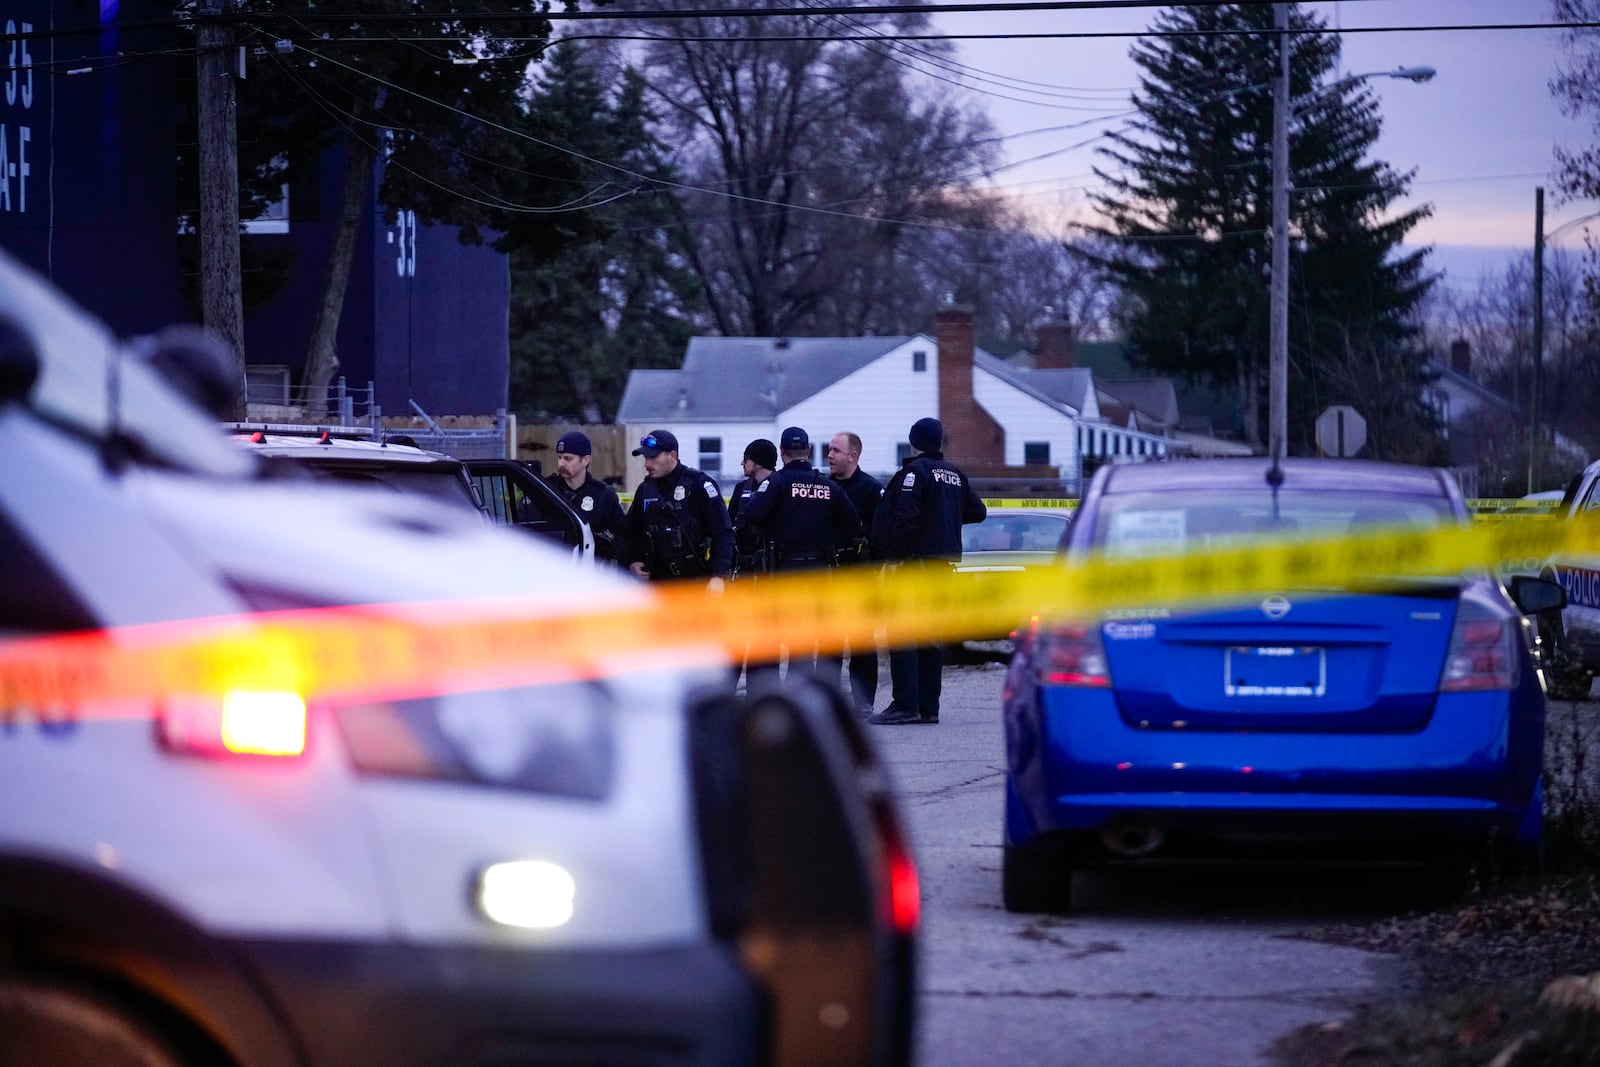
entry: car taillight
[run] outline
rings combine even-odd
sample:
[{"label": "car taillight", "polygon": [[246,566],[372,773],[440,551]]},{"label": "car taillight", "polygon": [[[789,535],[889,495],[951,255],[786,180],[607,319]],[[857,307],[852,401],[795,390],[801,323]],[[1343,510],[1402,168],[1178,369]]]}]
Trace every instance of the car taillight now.
[{"label": "car taillight", "polygon": [[920,882],[915,863],[887,796],[877,796],[869,802],[871,815],[877,830],[886,866],[889,917],[894,933],[904,936],[914,935],[919,927],[921,906]]},{"label": "car taillight", "polygon": [[162,742],[171,750],[194,755],[217,756],[235,755],[293,757],[303,754],[307,743],[307,713],[304,698],[293,692],[231,690],[220,699],[188,698],[170,701],[163,707],[156,726]]},{"label": "car taillight", "polygon": [[1509,610],[1478,590],[1468,589],[1461,597],[1439,685],[1439,692],[1450,692],[1512,689],[1519,683],[1519,660],[1515,643],[1518,639],[1515,620]]},{"label": "car taillight", "polygon": [[1111,684],[1107,659],[1097,623],[1081,622],[1038,624],[1036,640],[1035,669],[1037,680],[1042,684],[1066,686],[1107,687]]}]

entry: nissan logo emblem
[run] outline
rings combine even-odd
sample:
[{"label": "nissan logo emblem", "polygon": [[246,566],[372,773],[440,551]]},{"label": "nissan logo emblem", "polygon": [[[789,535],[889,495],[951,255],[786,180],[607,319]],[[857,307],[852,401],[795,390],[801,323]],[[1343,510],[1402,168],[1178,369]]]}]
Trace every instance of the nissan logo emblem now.
[{"label": "nissan logo emblem", "polygon": [[1280,595],[1272,595],[1261,602],[1260,608],[1267,617],[1274,620],[1283,618],[1291,609],[1291,604],[1286,598]]}]

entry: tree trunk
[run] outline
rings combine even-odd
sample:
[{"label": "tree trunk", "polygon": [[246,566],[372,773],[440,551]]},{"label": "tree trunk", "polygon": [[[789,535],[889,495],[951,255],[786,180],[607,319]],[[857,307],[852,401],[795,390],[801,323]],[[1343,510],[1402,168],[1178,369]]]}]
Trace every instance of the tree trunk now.
[{"label": "tree trunk", "polygon": [[374,147],[357,135],[347,139],[348,151],[345,174],[339,202],[335,238],[324,277],[323,291],[307,352],[304,379],[308,412],[320,416],[328,414],[328,389],[340,365],[336,350],[336,340],[356,242],[365,213],[369,210],[368,198],[375,159]]},{"label": "tree trunk", "polygon": [[1263,445],[1261,429],[1259,394],[1259,369],[1246,361],[1241,360],[1239,366],[1239,385],[1241,412],[1246,443],[1254,449],[1261,449]]},{"label": "tree trunk", "polygon": [[225,417],[236,422],[247,418],[247,390],[245,369],[237,160],[235,85],[226,65],[232,37],[226,24],[202,18],[197,26],[197,102],[201,196],[199,228],[201,311],[203,325],[229,348],[234,392]]}]

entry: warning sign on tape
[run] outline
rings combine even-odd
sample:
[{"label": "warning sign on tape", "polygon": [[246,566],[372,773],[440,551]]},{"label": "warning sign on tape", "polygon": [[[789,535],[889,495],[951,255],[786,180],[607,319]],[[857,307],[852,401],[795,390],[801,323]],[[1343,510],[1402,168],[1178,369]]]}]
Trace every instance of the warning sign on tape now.
[{"label": "warning sign on tape", "polygon": [[1585,551],[1600,554],[1600,524],[1576,521],[1383,530],[1357,536],[1294,540],[1242,540],[1200,552],[1085,557],[1022,571],[958,572],[942,561],[795,573],[732,583],[715,596],[701,582],[621,588],[610,601],[383,605],[277,613],[0,642],[0,707],[71,708],[83,715],[112,705],[246,689],[291,690],[312,697],[355,700],[524,684],[733,657],[774,658],[784,646],[805,647],[816,641],[828,653],[877,641],[906,646],[1006,633],[1036,617],[1091,616],[1109,609],[1212,604],[1288,590],[1347,590],[1373,579],[1454,575],[1504,562]]}]

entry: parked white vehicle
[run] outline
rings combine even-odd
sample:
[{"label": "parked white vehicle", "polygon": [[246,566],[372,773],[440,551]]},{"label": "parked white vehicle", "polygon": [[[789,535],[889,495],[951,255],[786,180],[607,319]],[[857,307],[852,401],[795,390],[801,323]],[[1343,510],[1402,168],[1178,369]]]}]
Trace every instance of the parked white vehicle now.
[{"label": "parked white vehicle", "polygon": [[[1540,617],[1541,638],[1544,644],[1551,695],[1559,699],[1579,699],[1588,696],[1595,676],[1600,673],[1600,556],[1556,556],[1545,564],[1543,576],[1553,578],[1565,588],[1568,600],[1561,612]],[[1600,512],[1600,461],[1596,461],[1574,478],[1563,493],[1557,514],[1563,521]]]},{"label": "parked white vehicle", "polygon": [[246,423],[229,424],[236,438],[247,450],[272,461],[271,467],[304,472],[320,480],[428,497],[444,504],[479,512],[494,524],[533,534],[565,546],[575,560],[591,564],[596,560],[594,535],[587,521],[522,462],[507,460],[464,460],[404,443],[405,438],[371,440],[338,435],[336,431],[318,429],[300,433],[251,428]]},{"label": "parked white vehicle", "polygon": [[[335,701],[313,692],[231,693],[217,702],[158,693],[90,707],[26,707],[0,684],[0,1063],[128,1067],[557,1063],[658,1064],[903,1064],[909,1056],[916,879],[870,749],[839,695],[815,683],[735,700],[722,667],[671,669],[654,667],[584,682]],[[650,587],[574,563],[560,548],[495,530],[469,510],[301,479],[263,478],[260,464],[155,370],[168,367],[193,395],[207,395],[204,345],[126,347],[0,253],[0,641],[90,630],[125,643],[118,628],[229,615],[249,634],[256,612],[362,604],[366,613],[412,618],[449,599],[522,597],[521,605],[649,603]]]}]

